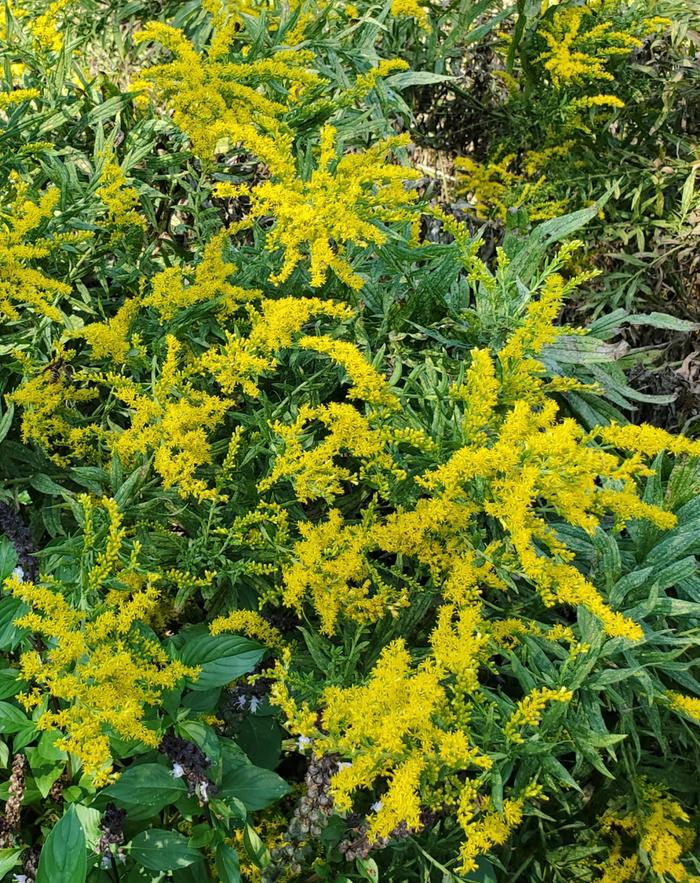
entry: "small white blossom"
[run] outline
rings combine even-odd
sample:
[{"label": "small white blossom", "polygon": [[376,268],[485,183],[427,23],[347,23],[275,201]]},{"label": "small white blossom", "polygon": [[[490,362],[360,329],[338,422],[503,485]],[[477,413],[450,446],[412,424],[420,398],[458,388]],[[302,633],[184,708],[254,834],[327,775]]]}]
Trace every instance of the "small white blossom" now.
[{"label": "small white blossom", "polygon": [[371,805],[371,808],[373,812],[377,813],[382,809],[383,805],[382,801],[378,800]]},{"label": "small white blossom", "polygon": [[243,694],[238,697],[237,702],[238,709],[245,710],[247,701],[247,697]]},{"label": "small white blossom", "polygon": [[209,799],[208,792],[209,783],[207,781],[203,781],[198,783],[197,788],[197,792],[202,802],[207,803]]},{"label": "small white blossom", "polygon": [[306,748],[310,746],[312,741],[308,736],[300,735],[297,740],[298,750],[303,752]]},{"label": "small white blossom", "polygon": [[178,763],[174,763],[171,771],[171,775],[175,778],[180,778],[184,776],[185,771],[182,765]]},{"label": "small white blossom", "polygon": [[111,866],[111,858],[110,854],[104,854],[101,859],[100,865],[103,870],[108,870]]},{"label": "small white blossom", "polygon": [[352,764],[351,762],[339,762],[338,765],[338,769],[339,771],[343,769],[349,768],[353,765]]},{"label": "small white blossom", "polygon": [[13,879],[14,883],[28,883],[29,879],[27,875],[23,874],[14,874]]},{"label": "small white blossom", "polygon": [[250,700],[250,710],[253,714],[256,712],[262,701],[256,696],[252,696]]},{"label": "small white blossom", "polygon": [[[21,582],[25,581],[24,580],[24,571],[22,567],[18,566],[12,570],[12,576]],[[26,875],[14,875],[18,879],[23,876],[26,881]],[[24,883],[21,880],[20,883]]]}]

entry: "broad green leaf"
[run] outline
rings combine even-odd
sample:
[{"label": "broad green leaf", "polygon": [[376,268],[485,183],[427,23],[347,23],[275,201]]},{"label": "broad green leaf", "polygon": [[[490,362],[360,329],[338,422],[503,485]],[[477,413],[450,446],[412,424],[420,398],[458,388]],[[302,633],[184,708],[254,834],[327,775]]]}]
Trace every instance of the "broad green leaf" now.
[{"label": "broad green leaf", "polygon": [[216,868],[218,872],[221,883],[240,883],[241,880],[238,855],[234,848],[222,843],[217,849],[216,854]]},{"label": "broad green leaf", "polygon": [[0,880],[19,863],[20,856],[24,850],[24,847],[13,847],[11,848],[4,848],[0,849]]},{"label": "broad green leaf", "polygon": [[265,648],[256,642],[246,638],[234,635],[224,635],[212,636],[207,633],[198,633],[192,637],[185,635],[185,641],[179,652],[180,659],[187,665],[200,667],[200,674],[191,685],[191,689],[198,691],[209,690],[224,686],[252,670],[265,653]]},{"label": "broad green leaf", "polygon": [[29,718],[16,706],[4,701],[0,701],[0,733],[17,733],[25,728],[30,722]]},{"label": "broad green leaf", "polygon": [[122,773],[117,781],[102,792],[118,804],[130,810],[141,807],[154,813],[175,802],[187,793],[187,787],[181,778],[174,778],[170,770],[163,765],[154,763],[131,766]]},{"label": "broad green leaf", "polygon": [[173,870],[185,867],[201,859],[201,855],[199,851],[190,847],[187,838],[177,832],[158,829],[148,829],[137,834],[131,842],[130,854],[132,859],[146,868],[157,871]]},{"label": "broad green leaf", "polygon": [[251,811],[263,809],[278,800],[289,792],[289,788],[286,782],[278,775],[270,770],[250,765],[238,768],[226,775],[219,793],[219,797],[223,798],[230,796],[237,798]]},{"label": "broad green leaf", "polygon": [[364,859],[358,858],[356,862],[357,869],[363,879],[369,881],[369,883],[378,883],[379,879],[379,871],[375,860],[371,858]]},{"label": "broad green leaf", "polygon": [[50,832],[41,852],[36,883],[85,883],[87,866],[86,842],[84,833],[75,809],[72,805]]}]

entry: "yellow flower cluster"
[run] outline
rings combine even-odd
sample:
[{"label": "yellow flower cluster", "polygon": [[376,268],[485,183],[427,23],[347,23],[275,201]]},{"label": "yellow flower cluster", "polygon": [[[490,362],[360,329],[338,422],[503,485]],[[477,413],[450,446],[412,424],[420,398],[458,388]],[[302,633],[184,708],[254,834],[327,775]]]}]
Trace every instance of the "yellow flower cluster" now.
[{"label": "yellow flower cluster", "polygon": [[232,632],[239,633],[258,640],[271,649],[282,651],[286,647],[286,643],[278,629],[271,625],[257,611],[243,610],[235,610],[224,616],[215,618],[210,624],[210,633],[215,636],[224,632]]},{"label": "yellow flower cluster", "polygon": [[90,323],[78,333],[90,344],[94,356],[99,359],[106,358],[119,365],[123,364],[130,351],[136,348],[129,333],[133,322],[140,309],[140,304],[137,298],[131,298],[126,300],[113,317],[101,323],[97,322]]},{"label": "yellow flower cluster", "polygon": [[[323,285],[329,269],[352,288],[361,288],[365,281],[354,271],[345,256],[348,243],[364,246],[381,244],[387,237],[377,223],[404,219],[414,196],[403,184],[418,177],[418,172],[388,163],[389,154],[407,141],[402,137],[389,138],[360,153],[352,153],[338,158],[333,126],[321,129],[319,164],[307,180],[298,175],[292,148],[292,132],[284,120],[290,108],[297,105],[306,89],[320,82],[319,74],[307,68],[312,56],[307,50],[279,51],[273,56],[235,63],[227,60],[227,50],[237,32],[225,27],[218,32],[206,56],[200,56],[179,30],[154,21],[137,38],[159,42],[173,53],[175,60],[143,71],[140,84],[168,102],[177,125],[191,138],[195,152],[206,160],[240,145],[266,166],[271,176],[253,187],[222,182],[215,187],[217,196],[233,198],[244,196],[250,200],[249,215],[230,229],[231,234],[249,227],[256,218],[272,215],[276,222],[267,237],[265,246],[269,251],[284,250],[284,262],[271,281],[281,284],[308,256],[312,287]],[[336,101],[338,106],[362,99],[375,85],[378,78],[406,65],[402,62],[384,61],[364,75]],[[263,93],[266,86],[275,84],[274,100]],[[222,22],[221,9],[215,12],[215,21]]]},{"label": "yellow flower cluster", "polygon": [[160,22],[151,22],[136,36],[136,40],[157,42],[173,54],[173,60],[143,71],[134,86],[167,102],[172,109],[174,121],[190,138],[196,154],[205,160],[240,145],[266,164],[273,174],[294,174],[294,165],[291,152],[292,133],[282,120],[287,107],[278,101],[267,97],[255,87],[259,84],[273,83],[288,90],[295,86],[310,86],[318,81],[318,74],[308,68],[311,57],[308,51],[279,51],[272,57],[237,64],[226,60],[226,41],[217,40],[208,56],[200,56],[181,31]]},{"label": "yellow flower cluster", "polygon": [[[528,801],[541,795],[541,787],[533,783],[517,796],[505,799],[500,810],[492,806],[490,798],[480,792],[480,775],[491,768],[491,760],[472,743],[467,727],[474,709],[467,706],[480,696],[476,674],[479,665],[489,658],[478,609],[464,610],[464,621],[454,626],[455,607],[446,605],[431,640],[434,655],[414,666],[402,639],[385,647],[366,684],[345,688],[327,686],[319,700],[320,719],[307,706],[297,707],[286,686],[284,665],[278,663],[272,699],[286,713],[289,728],[311,740],[315,750],[336,753],[346,759],[332,779],[331,789],[337,809],[349,811],[356,791],[385,782],[386,788],[371,810],[369,836],[373,839],[387,837],[402,824],[413,830],[419,826],[422,807],[452,807],[462,830],[461,873],[469,873],[477,868],[476,857],[505,842],[522,818]],[[569,701],[560,691],[552,691],[558,701]],[[537,725],[534,714],[527,714],[530,724]]]},{"label": "yellow flower cluster", "polygon": [[[160,605],[155,575],[140,572],[137,565],[138,545],[132,552],[126,564],[122,562],[124,531],[115,501],[106,499],[99,504],[108,514],[108,533],[102,549],[94,550],[94,505],[86,496],[82,500],[85,524],[84,579],[82,585],[71,586],[52,581],[42,585],[23,581],[14,576],[5,581],[5,589],[29,606],[31,610],[15,621],[17,625],[44,639],[47,649],[25,651],[20,660],[21,677],[33,686],[30,692],[19,697],[27,709],[39,706],[41,711],[36,725],[43,730],[59,729],[64,734],[57,745],[79,759],[86,773],[93,775],[96,786],[109,781],[111,772],[110,732],[155,748],[160,738],[156,723],[146,722],[147,707],[157,705],[162,692],[175,687],[181,678],[195,676],[197,671],[171,659],[155,639],[139,628],[139,623],[148,624]],[[111,588],[116,582],[124,588]]]},{"label": "yellow flower cluster", "polygon": [[[371,838],[386,837],[403,821],[411,828],[418,827],[421,807],[429,799],[438,803],[445,795],[437,781],[437,774],[446,770],[454,774],[453,785],[458,782],[457,770],[488,769],[492,763],[470,743],[467,733],[456,726],[448,729],[438,724],[439,719],[451,721],[448,692],[442,683],[449,671],[433,659],[413,667],[403,640],[397,640],[384,649],[366,684],[347,688],[327,687],[319,701],[322,709],[320,727],[310,722],[304,735],[327,752],[336,752],[348,760],[333,777],[331,790],[338,810],[343,811],[351,809],[353,793],[379,780],[387,780],[387,788],[370,819]],[[298,713],[280,680],[275,698],[298,721]]]},{"label": "yellow flower cluster", "polygon": [[[504,82],[516,107],[513,113],[547,114],[533,124],[533,145],[520,144],[516,155],[512,142],[496,143],[488,161],[481,162],[472,157],[458,157],[454,166],[459,171],[457,192],[469,198],[479,218],[505,220],[509,209],[525,207],[530,221],[548,220],[579,207],[568,194],[571,190],[567,176],[572,173],[578,178],[577,165],[585,156],[591,142],[610,130],[610,116],[626,104],[617,92],[616,74],[609,69],[613,61],[629,55],[648,35],[669,28],[671,20],[659,16],[647,17],[645,4],[632,4],[622,0],[588,0],[584,3],[558,5],[546,16],[549,4],[544,0],[535,30],[536,42],[544,45],[544,51],[527,60],[529,49],[515,51],[512,34],[506,35],[508,71],[494,71],[494,76]],[[550,98],[541,104],[539,113],[523,101],[534,90]],[[522,57],[522,70],[510,71],[510,64],[514,54]],[[554,101],[558,107],[556,124],[552,123],[549,116]],[[601,83],[608,83],[613,94],[597,92]]]},{"label": "yellow flower cluster", "polygon": [[122,376],[107,374],[103,380],[112,388],[115,397],[126,405],[130,413],[130,426],[121,432],[112,430],[110,437],[111,447],[125,464],[132,463],[137,454],[155,450],[154,466],[161,477],[165,487],[177,487],[184,498],[194,497],[200,500],[216,499],[219,493],[204,480],[196,475],[198,468],[211,462],[209,432],[220,424],[229,408],[228,401],[195,388],[178,366],[181,346],[173,336],[167,338],[168,351],[152,396],[135,382]]},{"label": "yellow flower cluster", "polygon": [[132,230],[139,229],[144,230],[146,226],[146,220],[138,213],[139,199],[136,189],[128,184],[126,176],[122,168],[116,161],[113,152],[107,150],[102,153],[102,167],[100,172],[98,186],[95,192],[107,209],[107,224],[112,230],[112,239],[121,238]]},{"label": "yellow flower cluster", "polygon": [[44,258],[70,237],[65,235],[49,238],[33,235],[46,219],[52,216],[60,195],[57,188],[49,188],[36,203],[28,197],[28,186],[14,176],[15,193],[7,214],[0,224],[0,315],[6,320],[17,320],[20,316],[18,306],[29,306],[35,314],[57,321],[61,321],[61,314],[54,301],[71,293],[71,288],[66,283],[52,279],[30,265],[31,261]]},{"label": "yellow flower cluster", "polygon": [[326,521],[316,524],[301,524],[300,531],[302,538],[295,546],[293,563],[285,568],[283,597],[285,605],[301,611],[305,601],[310,600],[320,619],[320,632],[331,635],[335,632],[339,615],[358,622],[375,622],[387,612],[396,612],[410,603],[406,588],[392,586],[383,581],[370,562],[368,552],[371,546],[366,525],[345,525],[338,510],[331,510]]},{"label": "yellow flower cluster", "polygon": [[[6,0],[0,12],[0,41],[6,42],[9,30],[9,17],[11,16],[15,24],[19,23],[23,32],[33,45],[33,51],[57,53],[63,49],[65,39],[64,26],[73,0],[53,0],[47,6],[44,2],[38,6],[30,0]],[[26,66],[20,63],[11,65],[12,76],[20,76],[26,71]],[[38,11],[43,7],[44,12]]]},{"label": "yellow flower cluster", "polygon": [[556,689],[542,687],[532,691],[525,697],[519,701],[515,710],[506,724],[505,729],[506,738],[510,741],[519,744],[525,744],[525,738],[520,731],[524,726],[536,727],[540,724],[543,713],[548,702],[557,702],[568,703],[574,695],[564,688]]},{"label": "yellow flower cluster", "polygon": [[430,30],[430,21],[428,11],[425,5],[420,3],[419,0],[392,0],[390,11],[392,16],[397,17],[409,17],[414,18],[423,29]]},{"label": "yellow flower cluster", "polygon": [[179,311],[200,303],[212,302],[217,304],[219,315],[226,316],[234,314],[242,305],[262,296],[259,291],[246,289],[231,283],[229,279],[237,270],[236,265],[224,259],[223,252],[229,233],[224,229],[212,237],[204,247],[201,261],[194,267],[170,267],[157,274],[152,281],[151,291],[143,297],[143,305],[154,308],[163,321],[172,319]]},{"label": "yellow flower cluster", "polygon": [[303,336],[298,342],[300,348],[323,354],[344,368],[352,383],[348,396],[374,406],[384,406],[394,409],[400,407],[398,398],[389,391],[386,381],[368,361],[354,344],[346,341],[336,340],[325,335]]},{"label": "yellow flower cluster", "polygon": [[402,135],[388,138],[363,152],[346,154],[337,160],[334,128],[326,125],[321,132],[321,145],[318,166],[307,180],[298,177],[293,169],[277,172],[274,180],[265,181],[252,187],[223,183],[216,186],[218,196],[238,197],[245,194],[251,200],[250,216],[232,229],[244,229],[255,218],[273,216],[276,221],[265,242],[268,250],[283,249],[284,261],[280,271],[271,278],[274,283],[281,283],[287,280],[298,265],[308,256],[311,287],[319,287],[324,283],[330,269],[343,282],[355,290],[363,287],[365,280],[353,271],[346,255],[348,243],[362,247],[382,244],[387,236],[376,223],[410,219],[408,208],[416,198],[403,184],[419,177],[418,171],[387,163],[391,151],[408,143]]},{"label": "yellow flower cluster", "polygon": [[[258,483],[258,489],[264,491],[282,479],[292,480],[298,499],[303,502],[321,498],[329,502],[343,492],[347,484],[355,484],[362,480],[377,484],[380,491],[388,491],[389,477],[404,478],[406,472],[396,465],[386,447],[386,436],[379,429],[373,428],[365,417],[353,406],[345,403],[333,403],[314,407],[302,405],[292,426],[276,423],[272,427],[284,443],[284,451],[278,458],[270,475]],[[308,447],[305,429],[315,420],[326,428],[328,434],[314,447]],[[357,471],[337,461],[350,455],[360,463]]]},{"label": "yellow flower cluster", "polygon": [[614,30],[610,20],[595,21],[595,14],[591,8],[584,6],[558,7],[551,20],[543,20],[539,32],[548,47],[535,61],[543,63],[550,75],[555,86],[587,80],[602,80],[613,81],[615,77],[605,68],[612,57],[628,55],[632,49],[641,45],[641,39],[630,34]]},{"label": "yellow flower cluster", "polygon": [[[455,161],[455,167],[460,173],[457,193],[470,198],[478,217],[485,220],[495,218],[505,220],[509,209],[526,205],[530,221],[541,221],[559,216],[568,208],[564,201],[551,198],[545,177],[541,174],[529,180],[534,171],[528,171],[528,177],[512,169],[516,159],[515,154],[509,154],[498,159],[494,159],[487,163],[482,163],[467,157],[458,157]],[[525,168],[531,167],[534,161],[527,152],[520,160]]]},{"label": "yellow flower cluster", "polygon": [[671,708],[682,713],[696,722],[700,723],[700,698],[690,696],[674,691],[670,691],[665,694]]},{"label": "yellow flower cluster", "polygon": [[621,857],[624,843],[634,838],[647,864],[660,879],[677,881],[675,883],[699,883],[700,877],[689,874],[683,863],[683,857],[693,845],[697,834],[687,812],[659,786],[643,783],[640,790],[642,801],[638,808],[630,812],[607,811],[601,821],[601,830],[613,839],[613,847],[609,859],[602,865],[603,879],[610,883],[623,883],[637,878],[624,875],[637,868],[636,856],[632,855],[626,860]]},{"label": "yellow flower cluster", "polygon": [[294,339],[311,319],[324,315],[341,321],[351,316],[351,312],[347,306],[315,298],[290,298],[273,300],[263,299],[258,310],[251,306],[249,310],[250,330],[245,338],[226,331],[226,342],[222,346],[209,348],[199,360],[200,367],[212,376],[227,395],[233,396],[239,388],[249,396],[258,397],[257,379],[263,374],[276,369],[280,352],[291,346]]},{"label": "yellow flower cluster", "polygon": [[473,811],[473,805],[476,792],[465,788],[462,797],[460,809],[460,820],[466,838],[460,849],[461,873],[470,873],[477,870],[477,857],[486,853],[494,847],[505,844],[515,828],[521,823],[527,801],[541,797],[542,787],[533,783],[526,788],[520,797],[504,800],[502,812],[492,809],[490,797],[482,798],[479,815]]},{"label": "yellow flower cluster", "polygon": [[83,425],[84,419],[80,412],[80,405],[94,400],[99,395],[97,390],[78,386],[70,359],[65,353],[62,347],[58,346],[52,361],[47,364],[36,366],[25,360],[25,378],[21,385],[7,396],[8,401],[22,408],[22,439],[37,444],[48,452],[51,460],[58,465],[66,465],[72,457],[78,458],[86,456],[86,447],[95,440],[96,428],[90,425]]},{"label": "yellow flower cluster", "polygon": [[614,837],[614,844],[605,861],[597,868],[602,874],[597,883],[634,883],[638,879],[639,861],[636,855],[622,856],[622,844],[619,837]]}]

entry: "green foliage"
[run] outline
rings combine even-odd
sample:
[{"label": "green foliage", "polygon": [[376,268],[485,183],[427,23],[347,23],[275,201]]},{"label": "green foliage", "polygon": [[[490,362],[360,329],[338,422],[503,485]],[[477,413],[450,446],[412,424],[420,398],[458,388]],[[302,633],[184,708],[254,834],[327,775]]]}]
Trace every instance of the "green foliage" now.
[{"label": "green foliage", "polygon": [[[99,2],[10,3],[0,10],[3,68],[0,95],[0,756],[0,879],[47,883],[278,880],[367,881],[692,881],[700,871],[691,836],[698,811],[699,442],[625,422],[635,403],[669,403],[671,398],[636,391],[625,372],[639,356],[623,339],[638,327],[690,334],[692,321],[637,307],[645,270],[666,251],[680,258],[697,223],[691,109],[697,85],[690,14],[680,11],[632,44],[622,36],[606,41],[613,90],[625,107],[575,104],[591,90],[538,60],[551,47],[542,33],[578,4],[364,2],[356,3]],[[459,68],[496,49],[477,111],[484,134],[473,155],[500,165],[494,204],[509,219],[492,261],[479,259],[485,236],[456,221],[422,185],[403,131],[431,129],[420,109],[425,92],[471,101]],[[525,195],[526,156],[556,143],[568,125],[576,144],[548,168],[545,196],[554,216],[532,228]],[[634,244],[638,252],[594,283],[577,236]],[[624,35],[643,33],[648,10],[640,4],[597,3],[590,15],[609,17]],[[565,299],[583,293],[585,310],[599,314],[586,331],[557,323]],[[456,115],[452,142],[438,125],[433,146],[452,151],[460,134]]]}]

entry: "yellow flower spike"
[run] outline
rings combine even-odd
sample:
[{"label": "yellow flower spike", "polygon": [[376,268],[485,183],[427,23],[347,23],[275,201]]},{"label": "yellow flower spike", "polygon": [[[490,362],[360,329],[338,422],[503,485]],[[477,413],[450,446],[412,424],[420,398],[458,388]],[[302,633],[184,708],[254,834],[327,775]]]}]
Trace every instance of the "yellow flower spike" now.
[{"label": "yellow flower spike", "polygon": [[[265,492],[281,479],[292,480],[298,499],[303,502],[321,498],[330,502],[341,493],[346,484],[354,484],[362,479],[377,483],[379,493],[387,495],[391,479],[404,479],[406,472],[396,464],[388,448],[385,432],[373,427],[372,422],[351,405],[343,403],[331,403],[314,408],[304,405],[292,425],[275,424],[273,428],[284,444],[284,452],[276,460],[270,475],[258,482],[258,489]],[[308,424],[315,420],[323,424],[329,432],[315,447],[309,448],[304,442],[304,432]],[[344,453],[348,453],[361,462],[357,473],[341,464]]]},{"label": "yellow flower spike", "polygon": [[507,722],[504,731],[507,740],[517,744],[524,744],[525,738],[520,731],[526,727],[538,727],[541,721],[547,703],[552,702],[568,703],[573,697],[573,693],[565,689],[538,688],[532,691],[524,698],[518,702],[516,709]]},{"label": "yellow flower spike", "polygon": [[[330,270],[352,289],[360,290],[365,281],[354,272],[345,255],[349,243],[362,247],[382,244],[387,237],[376,223],[411,219],[415,194],[403,185],[419,177],[418,171],[387,163],[390,153],[408,142],[404,136],[390,137],[361,153],[346,154],[335,163],[335,130],[327,125],[321,132],[320,162],[307,181],[297,177],[294,171],[273,172],[273,178],[257,185],[249,191],[251,219],[273,215],[276,223],[268,233],[265,246],[270,252],[281,248],[284,257],[281,269],[270,278],[276,284],[285,282],[302,262],[308,259],[311,287],[318,287],[324,284]],[[231,195],[239,191],[224,183],[215,188],[219,196]]]},{"label": "yellow flower spike", "polygon": [[374,406],[385,406],[395,410],[400,407],[398,398],[390,392],[385,380],[365,358],[355,344],[337,340],[323,335],[302,337],[298,343],[301,348],[324,354],[343,367],[352,381],[352,385],[348,393],[349,397],[358,399]]},{"label": "yellow flower spike", "polygon": [[121,167],[116,161],[113,151],[106,150],[101,154],[102,166],[99,178],[99,185],[94,193],[102,202],[107,209],[107,224],[111,229],[112,242],[121,238],[134,229],[146,230],[146,220],[138,213],[139,201],[138,193],[135,188],[127,183],[127,179]]},{"label": "yellow flower spike", "polygon": [[224,616],[218,617],[212,621],[209,627],[210,634],[215,636],[224,632],[239,633],[259,641],[271,649],[279,651],[284,650],[287,644],[279,630],[269,624],[257,611],[241,610],[235,610]]},{"label": "yellow flower spike", "polygon": [[427,8],[417,0],[392,0],[390,11],[391,15],[397,18],[404,17],[408,17],[416,19],[421,28],[428,31],[431,30],[429,16]]},{"label": "yellow flower spike", "polygon": [[668,691],[665,695],[669,702],[670,707],[675,710],[680,712],[688,717],[692,718],[695,722],[700,723],[700,698],[685,695],[676,691]]},{"label": "yellow flower spike", "polygon": [[141,308],[140,301],[136,298],[126,299],[113,318],[101,323],[91,323],[85,326],[78,334],[84,338],[90,345],[94,355],[98,358],[107,358],[118,365],[123,364],[129,352],[133,347],[130,331],[132,325]]},{"label": "yellow flower spike", "polygon": [[59,192],[57,188],[51,188],[43,193],[37,204],[28,198],[26,185],[15,179],[16,189],[15,197],[10,207],[8,219],[0,227],[0,315],[7,320],[16,320],[20,318],[19,306],[28,307],[36,316],[43,316],[57,322],[62,321],[62,315],[52,301],[70,294],[72,288],[64,282],[51,279],[29,265],[31,261],[47,257],[61,241],[32,236],[46,219],[51,217],[58,202]]}]

